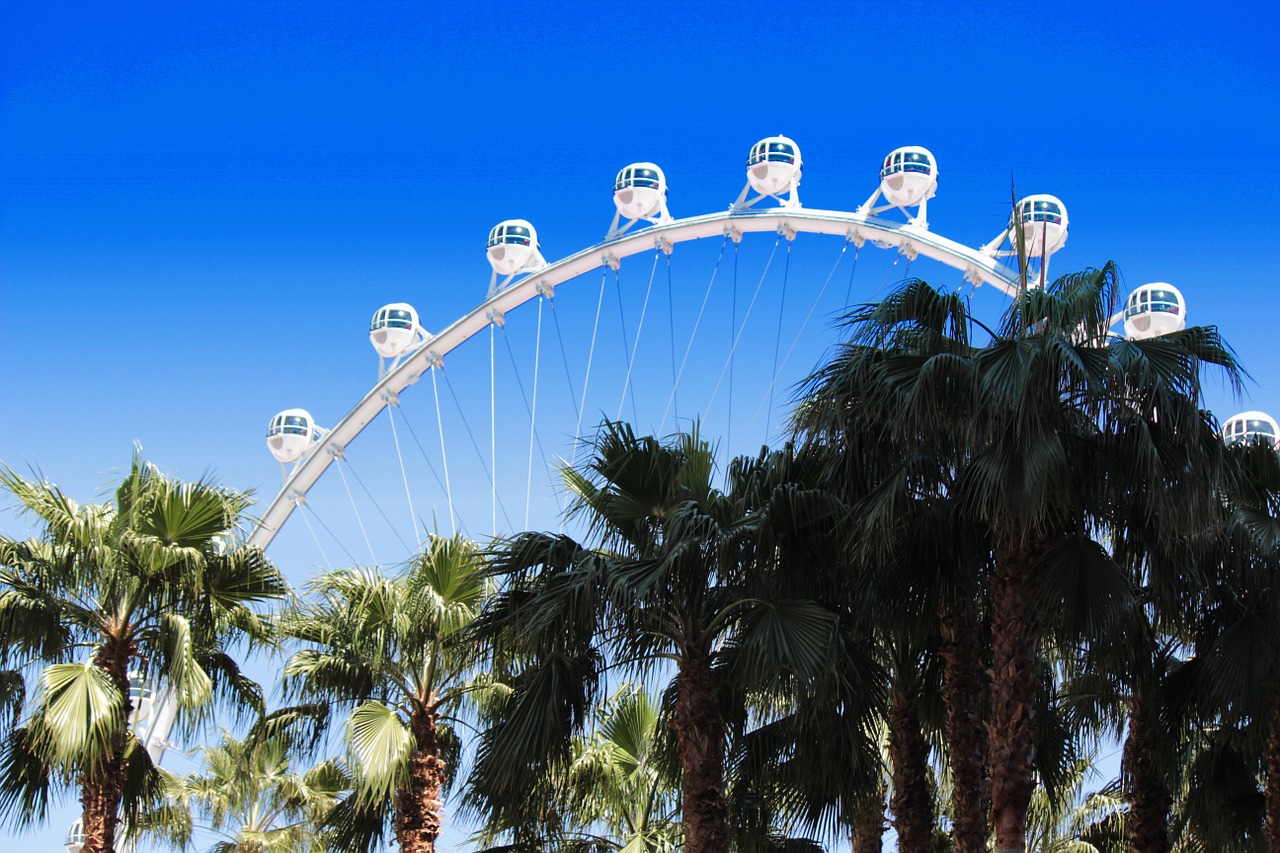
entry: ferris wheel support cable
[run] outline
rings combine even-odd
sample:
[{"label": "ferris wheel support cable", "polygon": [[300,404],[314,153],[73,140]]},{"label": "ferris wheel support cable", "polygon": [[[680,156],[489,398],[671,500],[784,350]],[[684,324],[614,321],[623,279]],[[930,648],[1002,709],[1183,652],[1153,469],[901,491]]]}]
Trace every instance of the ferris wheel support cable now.
[{"label": "ferris wheel support cable", "polygon": [[354,564],[358,562],[346,546],[333,532],[319,515],[317,511],[309,504],[304,504],[321,527],[338,546],[352,564]]},{"label": "ferris wheel support cable", "polygon": [[[620,275],[618,269],[614,268],[615,291],[618,298],[618,307],[624,358],[627,358],[632,350],[628,335],[623,296],[620,281]],[[638,416],[633,399],[632,403],[633,413],[633,422],[638,421]],[[619,406],[618,420],[621,416],[621,405]],[[625,392],[621,402],[625,403]]]},{"label": "ferris wheel support cable", "polygon": [[[526,414],[530,416],[532,423],[532,411],[529,398],[526,392],[520,375],[518,363],[504,327],[504,341],[517,385]],[[544,447],[539,433],[535,429],[535,440],[537,448],[544,460],[544,466],[550,483],[553,479],[553,473]],[[555,495],[558,507],[563,510],[563,501],[558,491]],[[506,513],[504,507],[499,500],[500,505]]]},{"label": "ferris wheel support cable", "polygon": [[395,404],[387,406],[388,417],[405,490],[411,521],[419,549],[422,545],[422,539],[417,520],[417,515],[414,508],[406,470],[395,424],[394,414]]},{"label": "ferris wheel support cable", "polygon": [[438,433],[439,433],[446,491],[446,497],[448,502],[451,528],[451,535],[457,536],[457,522],[450,481],[446,447],[442,419],[442,413],[438,391],[437,369],[432,369],[431,374],[433,391],[436,407]]},{"label": "ferris wheel support cable", "polygon": [[569,363],[554,298],[548,297],[561,355],[561,361],[565,371],[566,382],[574,408],[575,415],[579,415],[581,411],[577,397],[576,390],[573,385],[572,374]]},{"label": "ferris wheel support cable", "polygon": [[378,562],[365,528],[360,514],[349,486],[343,466],[339,463],[338,468],[340,476],[363,538],[369,551],[372,563],[377,566]]},{"label": "ferris wheel support cable", "polygon": [[490,390],[491,466],[494,475],[490,478],[491,486],[491,533],[497,534],[497,500],[496,475],[497,462],[496,457],[496,373],[495,344],[496,336],[495,323],[491,322],[489,327],[490,333],[489,349],[490,361]]},{"label": "ferris wheel support cable", "polygon": [[542,326],[542,313],[545,297],[538,298],[537,327],[535,346],[534,370],[530,416],[530,430],[528,446],[528,460],[526,490],[526,499],[523,529],[528,530],[531,503],[533,458],[533,452],[536,435],[535,431],[536,421]]},{"label": "ferris wheel support cable", "polygon": [[453,387],[453,379],[449,378],[449,370],[443,370],[439,372],[444,378],[444,387],[449,393],[449,397],[453,402],[453,407],[458,410],[458,418],[462,418],[462,427],[467,433],[467,441],[471,441],[471,447],[476,453],[476,460],[480,462],[480,470],[484,472],[485,477],[490,483],[494,482],[493,474],[489,472],[489,465],[484,458],[484,451],[480,451],[480,442],[476,441],[475,430],[471,430],[471,421],[467,419],[467,412],[462,406],[462,401],[458,399],[458,392]]},{"label": "ferris wheel support cable", "polygon": [[785,257],[784,272],[779,308],[778,322],[775,337],[775,344],[771,377],[768,389],[768,410],[766,414],[766,425],[765,434],[768,441],[771,425],[771,419],[774,397],[774,388],[779,368],[778,363],[786,298],[786,294],[789,275],[789,265],[793,241],[788,240],[787,252]]},{"label": "ferris wheel support cable", "polygon": [[426,463],[436,483],[439,487],[441,491],[445,491],[445,485],[443,480],[440,476],[420,440],[413,426],[412,422],[402,404],[400,408],[404,424],[409,431],[423,459]]},{"label": "ferris wheel support cable", "polygon": [[[855,253],[848,282],[847,281],[846,294],[843,304],[846,312],[851,298],[853,285],[860,254],[861,246],[855,244]],[[850,240],[846,240],[846,247],[849,241]]]},{"label": "ferris wheel support cable", "polygon": [[602,273],[597,305],[588,354],[581,404],[578,411],[575,429],[571,463],[576,464],[576,460],[580,442],[582,421],[586,408],[587,394],[592,369],[605,288],[607,280],[607,267]]},{"label": "ferris wheel support cable", "polygon": [[313,540],[325,563],[327,570],[332,571],[332,564],[322,546],[308,517],[305,510],[300,514],[311,535]]},{"label": "ferris wheel support cable", "polygon": [[729,366],[728,403],[725,431],[726,436],[725,443],[727,447],[732,447],[732,440],[734,373],[733,345],[736,341],[738,284],[740,242],[735,240],[732,283],[731,292],[731,314],[729,328],[729,339],[730,347],[728,361]]},{"label": "ferris wheel support cable", "polygon": [[358,484],[378,513],[406,552],[411,550],[381,505],[351,462],[349,458],[342,459],[346,464],[346,468],[356,480]]},{"label": "ferris wheel support cable", "polygon": [[772,405],[772,395],[777,381],[793,354],[832,280],[846,253],[850,241],[846,240],[841,249],[833,266],[825,280],[799,329],[793,339],[780,365],[776,366],[765,395],[756,409],[747,427],[748,431],[753,427],[765,405]]},{"label": "ferris wheel support cable", "polygon": [[715,385],[704,411],[710,411],[713,405],[726,374],[732,367],[734,355],[745,331],[747,323],[760,293],[770,268],[778,246],[783,236],[779,235],[755,289],[751,300],[748,305],[742,321],[732,342],[728,356]]},{"label": "ferris wheel support cable", "polygon": [[668,308],[670,356],[673,395],[676,409],[676,418],[678,423],[678,400],[675,396],[676,374],[676,359],[674,323],[674,310],[671,254],[666,253]]},{"label": "ferris wheel support cable", "polygon": [[667,403],[659,427],[659,433],[665,426],[665,422],[673,404],[700,326],[724,255],[724,250],[731,238],[726,234],[714,267],[688,342]]},{"label": "ferris wheel support cable", "polygon": [[[626,374],[615,420],[620,420],[622,412],[630,386],[633,369],[637,355],[657,268],[659,253],[655,251],[653,264],[637,328],[636,337],[629,356]],[[633,394],[632,398],[633,414],[633,421],[638,422],[638,417],[635,416],[635,402]]]},{"label": "ferris wheel support cable", "polygon": [[909,223],[896,222],[865,213],[798,208],[725,211],[666,222],[589,247],[510,283],[426,342],[382,377],[367,394],[299,461],[249,537],[248,545],[265,549],[291,514],[297,498],[304,496],[332,462],[327,449],[347,446],[385,405],[382,393],[397,393],[418,381],[429,367],[485,327],[492,312],[507,312],[535,297],[538,286],[552,287],[589,271],[649,249],[662,242],[673,244],[726,234],[726,229],[744,233],[774,232],[785,226],[798,232],[828,234],[905,249],[963,271],[969,281],[989,283],[1010,296],[1017,293],[1016,279],[1007,275],[998,259]]}]

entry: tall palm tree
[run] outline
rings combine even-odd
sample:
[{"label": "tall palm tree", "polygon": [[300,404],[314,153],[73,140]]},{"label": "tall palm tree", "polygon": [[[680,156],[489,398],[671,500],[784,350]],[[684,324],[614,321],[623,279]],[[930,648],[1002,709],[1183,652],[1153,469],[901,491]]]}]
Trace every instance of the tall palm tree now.
[{"label": "tall palm tree", "polygon": [[431,853],[442,826],[442,799],[450,780],[448,765],[458,750],[451,715],[475,686],[468,680],[478,661],[476,648],[462,640],[463,631],[478,613],[490,588],[483,576],[483,558],[474,544],[464,539],[433,537],[399,575],[387,576],[369,568],[346,568],[324,573],[308,584],[308,598],[281,619],[281,634],[304,645],[289,660],[284,670],[285,688],[293,696],[347,711],[345,735],[356,791],[331,818],[348,844],[368,850],[391,822],[398,847],[406,853]]},{"label": "tall palm tree", "polygon": [[[1208,505],[1200,467],[1165,466],[1162,461],[1204,444],[1204,419],[1199,409],[1201,367],[1216,363],[1237,387],[1240,379],[1233,356],[1211,328],[1193,328],[1148,341],[1118,341],[1107,331],[1115,304],[1119,272],[1110,265],[1063,277],[1044,287],[1023,289],[995,330],[980,326],[957,295],[940,293],[919,280],[906,282],[884,301],[852,314],[852,341],[810,381],[797,423],[805,434],[839,448],[887,441],[939,457],[946,480],[923,484],[954,499],[964,521],[984,527],[991,554],[990,570],[981,580],[990,646],[989,779],[997,851],[1009,853],[1026,849],[1026,813],[1035,785],[1035,709],[1042,621],[1063,603],[1054,594],[1084,587],[1097,607],[1117,608],[1108,591],[1125,587],[1113,563],[1071,560],[1071,554],[1101,549],[1094,539],[1109,474],[1120,468],[1106,451],[1120,449],[1130,454],[1127,469],[1150,493],[1147,507],[1176,516]],[[1096,589],[1080,585],[1096,569],[1109,581]],[[956,700],[953,682],[947,708],[974,712]],[[901,514],[891,501],[879,511],[893,521]],[[953,760],[971,760],[972,749],[952,749]],[[984,344],[971,341],[975,328],[986,332]],[[873,467],[872,484],[883,481],[881,471]],[[969,637],[968,647],[980,648],[977,636]]]},{"label": "tall palm tree", "polygon": [[113,851],[121,816],[130,822],[144,802],[159,795],[161,777],[129,725],[134,708],[130,693],[131,672],[170,695],[186,714],[204,715],[216,699],[261,710],[261,689],[241,673],[231,654],[237,641],[269,642],[270,626],[255,607],[282,598],[286,582],[259,550],[242,545],[238,524],[250,498],[203,481],[180,483],[135,458],[112,503],[79,505],[53,485],[0,468],[0,485],[44,526],[41,537],[19,541],[0,535],[0,666],[36,679],[40,686],[30,713],[0,746],[0,816],[20,826],[44,819],[51,798],[67,788],[79,787],[87,853]]},{"label": "tall palm tree", "polygon": [[786,451],[734,462],[725,493],[713,487],[713,450],[695,431],[665,441],[637,436],[626,424],[605,423],[592,441],[590,460],[582,467],[566,467],[563,480],[576,499],[569,520],[583,524],[588,537],[583,544],[565,535],[525,532],[505,544],[494,557],[494,570],[506,585],[481,623],[481,631],[516,668],[516,688],[499,724],[486,735],[477,760],[475,801],[489,804],[525,801],[524,816],[534,818],[538,807],[522,784],[527,767],[568,762],[570,734],[584,724],[586,707],[597,688],[606,652],[610,665],[666,680],[672,706],[671,718],[680,756],[684,842],[689,853],[720,853],[730,846],[725,760],[729,728],[747,722],[748,695],[782,690],[799,693],[829,666],[837,620],[812,600],[796,596],[811,570],[788,544],[807,527],[830,517],[833,508],[823,495],[797,486],[786,476],[794,457]]},{"label": "tall palm tree", "polygon": [[[561,777],[547,781],[545,788],[554,799],[537,835],[524,839],[526,850],[617,850],[629,853],[672,853],[679,848],[679,777],[673,762],[667,757],[669,734],[657,700],[634,685],[624,685],[592,712],[592,729],[574,738],[570,761]],[[516,828],[488,827],[480,840],[489,845]]]}]

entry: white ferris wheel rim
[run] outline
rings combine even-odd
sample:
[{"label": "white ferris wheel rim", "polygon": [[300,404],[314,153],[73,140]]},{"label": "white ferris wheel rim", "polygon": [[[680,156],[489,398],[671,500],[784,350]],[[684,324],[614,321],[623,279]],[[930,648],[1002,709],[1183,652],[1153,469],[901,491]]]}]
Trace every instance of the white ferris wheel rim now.
[{"label": "white ferris wheel rim", "polygon": [[924,256],[961,271],[975,286],[987,282],[1011,297],[1017,293],[1018,285],[995,256],[941,236],[919,226],[854,212],[785,207],[760,210],[733,210],[678,219],[607,240],[560,259],[507,285],[433,337],[383,376],[295,466],[255,526],[246,544],[265,550],[320,476],[373,419],[405,389],[419,380],[430,368],[442,366],[444,357],[499,318],[542,293],[550,294],[559,284],[606,265],[617,265],[622,259],[654,248],[668,250],[678,244],[713,236],[732,236],[756,232],[776,232],[789,238],[798,232],[842,236],[860,246],[867,240],[880,247],[897,250],[911,258]]}]

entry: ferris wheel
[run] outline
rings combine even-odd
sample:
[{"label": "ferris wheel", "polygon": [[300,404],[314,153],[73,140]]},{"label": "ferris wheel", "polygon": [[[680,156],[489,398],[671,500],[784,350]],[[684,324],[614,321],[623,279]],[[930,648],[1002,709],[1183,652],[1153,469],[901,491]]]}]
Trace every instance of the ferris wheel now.
[{"label": "ferris wheel", "polygon": [[[451,530],[457,527],[458,490],[454,486],[441,411],[440,377],[446,375],[445,362],[469,342],[507,329],[508,314],[537,299],[538,344],[542,343],[543,305],[557,302],[561,285],[579,286],[593,270],[604,272],[592,330],[573,427],[557,431],[558,439],[581,437],[607,279],[635,255],[654,255],[644,302],[634,327],[634,347],[625,369],[624,387],[640,384],[635,364],[656,270],[699,240],[720,246],[710,277],[709,294],[728,246],[736,266],[739,250],[749,235],[773,236],[773,255],[783,243],[789,272],[792,246],[800,234],[823,235],[842,259],[852,246],[853,268],[864,245],[885,249],[895,261],[923,258],[960,272],[963,284],[990,286],[1009,297],[1017,292],[1019,276],[1009,265],[1010,258],[1030,258],[1035,283],[1046,279],[1048,259],[1064,245],[1068,232],[1068,210],[1058,197],[1041,194],[1021,198],[995,238],[976,249],[934,232],[928,219],[928,203],[937,193],[939,172],[933,152],[915,145],[889,152],[867,199],[851,211],[805,208],[800,197],[803,162],[799,144],[785,135],[759,140],[748,153],[744,186],[727,210],[675,219],[667,207],[667,176],[657,164],[643,161],[620,169],[613,186],[614,215],[602,242],[549,262],[543,255],[536,226],[524,219],[503,220],[490,230],[484,251],[492,272],[484,300],[438,333],[428,333],[418,312],[408,303],[390,303],[374,312],[369,337],[380,359],[377,380],[343,416],[326,429],[306,408],[286,409],[270,419],[267,446],[282,466],[285,482],[252,532],[249,544],[266,548],[300,508],[306,518],[313,489],[327,470],[350,460],[352,444],[385,409],[394,431],[396,412],[403,414],[402,396],[424,379],[430,382],[440,446],[432,474],[441,488],[433,504],[436,523],[447,513]],[[490,373],[489,449],[469,424],[466,429],[491,491],[488,534],[499,529],[497,422],[511,420],[511,407],[501,404]],[[772,408],[781,377],[778,365],[781,340],[762,340],[745,328],[755,301],[754,295],[726,344],[729,362],[749,350],[773,349],[773,364],[763,370]],[[689,356],[704,313],[700,310],[689,339],[671,343],[671,391],[660,422],[664,426],[682,383],[708,368],[707,360]],[[519,383],[532,437],[537,431],[537,374],[542,348],[536,347],[533,379]],[[421,524],[404,464],[404,440],[397,434],[395,450],[417,540]],[[1135,322],[1169,313],[1164,302],[1148,300],[1134,308]],[[723,394],[725,368],[712,364],[709,369],[720,374],[712,395]],[[309,529],[323,551],[317,532],[330,527],[320,519]],[[527,470],[534,470],[534,438],[530,438]],[[696,406],[679,414],[700,417],[705,413]],[[341,475],[345,493],[352,498],[351,480]],[[620,336],[631,347],[625,317]],[[1169,324],[1149,321],[1153,333]],[[353,478],[368,493],[366,478]],[[508,512],[508,530],[518,527]],[[369,539],[362,521],[360,538]],[[783,272],[783,300],[788,273]]]}]

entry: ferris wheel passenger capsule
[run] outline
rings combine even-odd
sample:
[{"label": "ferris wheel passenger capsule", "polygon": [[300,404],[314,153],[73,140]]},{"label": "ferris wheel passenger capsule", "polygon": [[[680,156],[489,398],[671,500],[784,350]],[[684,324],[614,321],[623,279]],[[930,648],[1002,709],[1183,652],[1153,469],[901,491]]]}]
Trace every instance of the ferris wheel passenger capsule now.
[{"label": "ferris wheel passenger capsule", "polygon": [[1223,440],[1228,446],[1264,440],[1274,447],[1280,448],[1280,426],[1274,418],[1261,411],[1249,411],[1238,414],[1227,420],[1222,429]]},{"label": "ferris wheel passenger capsule", "polygon": [[[747,160],[747,181],[737,199],[729,208],[734,212],[745,210],[766,197],[774,197],[784,209],[794,209],[802,207],[798,195],[798,188],[801,178],[802,161],[799,146],[792,140],[784,136],[773,136],[760,141],[753,146]],[[752,190],[759,194],[753,198],[749,197]]]},{"label": "ferris wheel passenger capsule", "polygon": [[[895,207],[908,215],[910,225],[927,230],[927,203],[936,193],[938,172],[935,158],[928,149],[918,146],[905,146],[895,149],[886,156],[880,172],[880,185],[866,202],[858,208],[857,213],[868,216],[877,215]],[[917,207],[917,212],[913,216],[907,211],[907,207]],[[882,196],[887,204],[876,204]]]},{"label": "ferris wheel passenger capsule", "polygon": [[283,464],[295,462],[302,458],[319,438],[320,431],[309,412],[302,409],[288,409],[281,412],[271,419],[266,436],[268,447],[273,456]]},{"label": "ferris wheel passenger capsule", "polygon": [[652,163],[645,162],[630,165],[621,170],[616,177],[613,196],[618,213],[630,220],[647,219],[665,212],[667,187],[665,176],[661,168]]},{"label": "ferris wheel passenger capsule", "polygon": [[408,303],[393,303],[380,308],[373,316],[369,329],[371,343],[382,358],[396,358],[408,352],[430,336],[420,326],[417,311]]},{"label": "ferris wheel passenger capsule", "polygon": [[67,853],[81,853],[85,844],[85,832],[82,818],[77,818],[69,827],[64,840],[64,846]]},{"label": "ferris wheel passenger capsule", "polygon": [[1025,253],[1028,258],[1036,259],[1054,254],[1065,244],[1068,234],[1068,217],[1066,207],[1057,197],[1045,193],[1025,197],[1017,203],[1009,222],[1010,241],[1016,240],[1018,221],[1021,220]]},{"label": "ferris wheel passenger capsule", "polygon": [[747,179],[751,187],[762,195],[776,196],[796,190],[800,182],[802,162],[799,146],[790,138],[783,136],[773,136],[760,141],[752,147],[747,163]]},{"label": "ferris wheel passenger capsule", "polygon": [[1136,340],[1144,340],[1182,330],[1186,327],[1186,304],[1183,296],[1178,289],[1167,283],[1157,282],[1142,285],[1131,293],[1126,302],[1124,313],[1124,328],[1126,337]]},{"label": "ferris wheel passenger capsule", "polygon": [[882,193],[885,199],[893,205],[902,208],[919,205],[936,194],[938,173],[935,159],[930,151],[920,146],[907,146],[896,149],[886,157],[880,173]]},{"label": "ferris wheel passenger capsule", "polygon": [[492,228],[488,237],[486,254],[495,273],[502,276],[513,275],[527,268],[539,257],[536,231],[529,221],[519,219],[502,221]]}]

